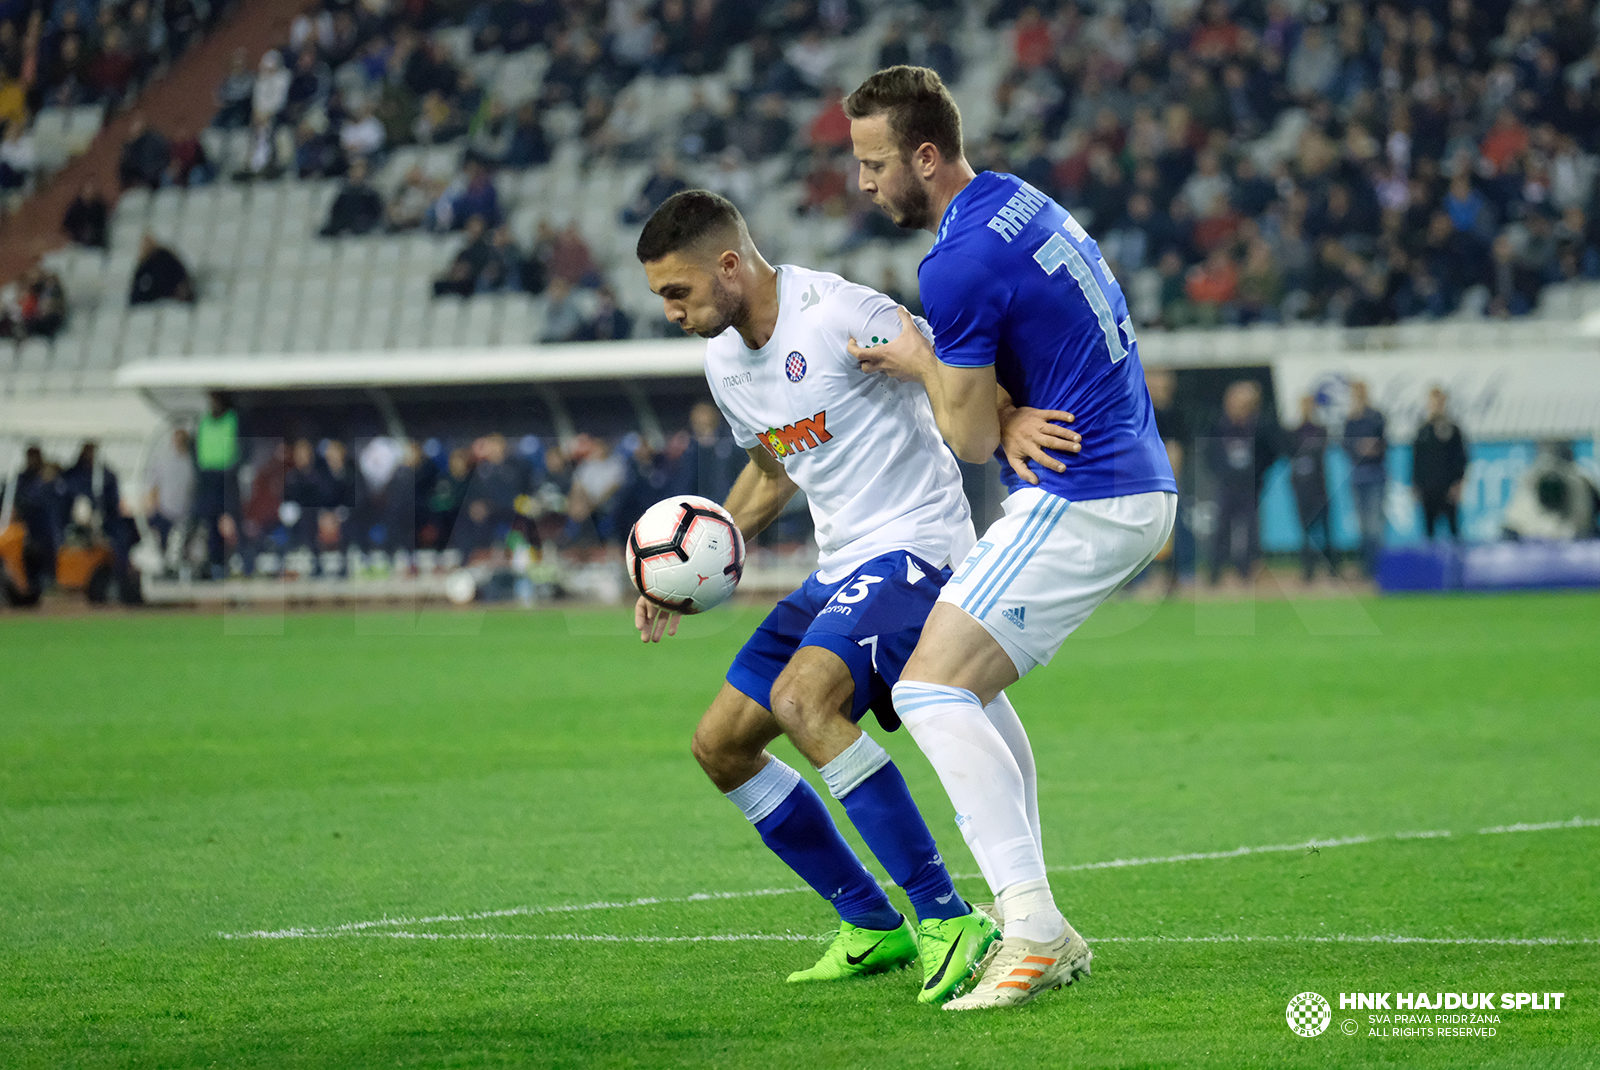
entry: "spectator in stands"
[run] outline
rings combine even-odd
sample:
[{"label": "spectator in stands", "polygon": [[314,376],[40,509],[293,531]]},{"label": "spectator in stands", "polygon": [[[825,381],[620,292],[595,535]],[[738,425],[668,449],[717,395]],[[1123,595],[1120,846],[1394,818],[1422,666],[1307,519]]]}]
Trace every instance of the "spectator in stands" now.
[{"label": "spectator in stands", "polygon": [[433,229],[440,231],[461,230],[472,216],[480,216],[488,227],[497,226],[501,220],[498,192],[485,166],[480,161],[468,160],[464,175],[449,186],[439,198],[433,209]]},{"label": "spectator in stands", "polygon": [[1467,450],[1461,428],[1449,417],[1448,396],[1442,388],[1435,386],[1429,390],[1426,419],[1419,428],[1413,444],[1411,488],[1422,509],[1424,535],[1430,540],[1434,538],[1438,522],[1442,519],[1447,523],[1451,540],[1459,539],[1459,508],[1468,460]]},{"label": "spectator in stands", "polygon": [[1342,436],[1342,444],[1351,461],[1350,483],[1355,500],[1363,566],[1369,578],[1376,573],[1377,559],[1385,537],[1385,495],[1387,482],[1386,461],[1386,422],[1382,413],[1370,407],[1367,384],[1358,380],[1349,384],[1350,406]]},{"label": "spectator in stands", "polygon": [[84,247],[106,249],[108,245],[108,206],[94,181],[89,179],[82,186],[79,193],[69,205],[63,218],[62,228],[69,240]]},{"label": "spectator in stands", "polygon": [[436,297],[449,295],[463,297],[471,296],[478,288],[479,282],[494,254],[482,217],[473,215],[468,221],[464,232],[465,244],[457,253],[445,275],[434,281],[434,293]]},{"label": "spectator in stands", "polygon": [[121,28],[114,24],[107,27],[99,48],[87,66],[84,81],[97,99],[102,99],[114,105],[120,103],[137,73],[138,60],[128,45]]},{"label": "spectator in stands", "polygon": [[323,449],[325,492],[317,518],[318,544],[325,549],[342,551],[348,546],[351,520],[357,504],[359,489],[359,479],[354,465],[350,463],[347,448],[341,440],[334,439],[327,442]]},{"label": "spectator in stands", "polygon": [[529,491],[528,471],[518,459],[508,456],[506,437],[497,433],[485,437],[475,444],[477,460],[472,479],[466,491],[464,514],[458,521],[450,544],[468,554],[489,549],[502,543],[516,518],[515,499]]},{"label": "spectator in stands", "polygon": [[317,540],[319,512],[331,495],[331,490],[322,460],[317,455],[314,445],[309,439],[301,438],[295,441],[291,449],[289,467],[284,476],[283,501],[286,507],[281,514],[289,533],[289,548],[295,550],[312,549]]},{"label": "spectator in stands", "polygon": [[438,184],[430,180],[419,166],[413,166],[407,172],[387,205],[385,215],[388,229],[393,233],[417,228],[423,225],[431,208],[443,192]]},{"label": "spectator in stands", "polygon": [[563,276],[556,274],[550,280],[546,295],[545,323],[540,338],[543,343],[559,343],[577,340],[589,326],[582,307],[582,299]]},{"label": "spectator in stands", "polygon": [[949,41],[947,31],[942,18],[934,17],[928,20],[924,32],[923,64],[937,71],[947,86],[955,86],[960,82],[963,69],[963,61],[958,49]]},{"label": "spectator in stands", "polygon": [[658,158],[652,171],[635,197],[622,211],[621,217],[623,224],[634,225],[642,223],[650,217],[661,204],[674,194],[688,188],[681,175],[676,157],[669,153]]},{"label": "spectator in stands", "polygon": [[213,120],[213,125],[221,129],[239,129],[249,125],[252,116],[255,82],[255,76],[249,69],[245,52],[243,48],[235,50],[231,60],[229,73],[217,91],[218,112]]},{"label": "spectator in stands", "polygon": [[368,167],[366,159],[358,157],[351,162],[346,183],[332,203],[326,223],[320,232],[324,237],[337,237],[345,234],[362,235],[374,232],[384,220],[385,207],[381,195],[368,183]]},{"label": "spectator in stands", "polygon": [[539,242],[547,251],[547,263],[552,276],[564,279],[569,285],[590,288],[598,286],[602,281],[592,253],[578,228],[575,221],[558,233],[544,223],[540,223]]},{"label": "spectator in stands", "polygon": [[209,565],[213,579],[222,577],[225,540],[236,527],[239,503],[237,471],[240,460],[237,414],[225,394],[214,392],[209,396],[209,411],[199,419],[195,439],[196,486],[194,511],[197,525],[206,533]]},{"label": "spectator in stands", "polygon": [[193,455],[193,444],[187,430],[181,427],[174,427],[170,439],[152,453],[146,477],[147,494],[145,506],[146,521],[155,536],[158,551],[164,551],[168,560],[176,560],[184,540],[186,525],[195,501],[196,473]]},{"label": "spectator in stands", "polygon": [[1330,577],[1337,578],[1339,565],[1330,522],[1329,497],[1325,473],[1325,458],[1329,437],[1326,429],[1317,419],[1317,405],[1314,397],[1306,395],[1300,401],[1301,422],[1289,436],[1290,477],[1302,530],[1301,556],[1302,578],[1306,585],[1313,583],[1318,547],[1327,563]]},{"label": "spectator in stands", "polygon": [[504,291],[520,291],[541,292],[544,286],[537,270],[530,271],[528,262],[517,245],[509,225],[501,225],[489,235],[489,255],[477,277],[475,293],[496,293]]},{"label": "spectator in stands", "polygon": [[689,109],[680,122],[677,149],[681,155],[691,160],[696,160],[715,155],[723,150],[727,143],[726,122],[721,112],[709,103],[702,88],[695,87]]},{"label": "spectator in stands", "polygon": [[37,164],[33,139],[24,123],[14,120],[3,124],[3,132],[0,136],[0,191],[18,190],[29,180]]},{"label": "spectator in stands", "polygon": [[340,145],[349,158],[371,157],[381,152],[385,144],[385,132],[382,124],[376,116],[374,106],[365,103],[355,114],[341,125],[339,132]]},{"label": "spectator in stands", "polygon": [[159,244],[148,231],[141,240],[140,257],[135,270],[129,300],[134,305],[169,299],[191,303],[195,301],[197,296],[193,281],[186,267],[176,254]]},{"label": "spectator in stands", "polygon": [[613,449],[612,444],[606,438],[581,434],[576,436],[570,451],[576,461],[568,510],[571,523],[568,528],[573,541],[583,540],[590,531],[600,542],[611,542],[618,536],[614,521],[614,501],[629,474],[627,460]]},{"label": "spectator in stands", "polygon": [[748,459],[745,453],[734,440],[717,407],[709,401],[701,400],[691,408],[689,416],[689,439],[676,469],[676,476],[670,492],[702,495],[715,501],[724,501]]},{"label": "spectator in stands", "polygon": [[130,123],[127,140],[122,149],[118,170],[122,188],[126,189],[142,185],[154,189],[159,188],[171,160],[171,149],[168,140],[159,132],[149,127],[142,113],[135,113]]},{"label": "spectator in stands", "polygon": [[303,179],[333,177],[344,173],[347,169],[347,160],[335,131],[315,118],[309,116],[301,121],[295,132],[294,166],[296,174]]},{"label": "spectator in stands", "polygon": [[20,323],[23,335],[54,338],[65,322],[66,304],[64,289],[58,276],[53,272],[40,268],[34,268],[25,273],[21,280]]},{"label": "spectator in stands", "polygon": [[534,103],[525,101],[517,110],[516,119],[505,154],[499,162],[508,167],[519,169],[543,165],[549,161],[551,152],[546,134]]},{"label": "spectator in stands", "polygon": [[185,187],[202,185],[212,180],[215,172],[202,144],[194,132],[180,129],[170,143],[171,157],[162,182],[166,185]]},{"label": "spectator in stands", "polygon": [[1272,433],[1261,412],[1261,386],[1253,380],[1236,380],[1224,392],[1223,412],[1207,445],[1208,460],[1216,481],[1217,519],[1210,564],[1210,581],[1213,587],[1220,582],[1225,563],[1231,563],[1244,583],[1253,583],[1260,554],[1259,499],[1265,472],[1278,454]]},{"label": "spectator in stands", "polygon": [[282,54],[276,50],[268,50],[262,57],[259,63],[252,94],[251,120],[253,125],[271,128],[277,124],[287,104],[292,75],[284,66]]},{"label": "spectator in stands", "polygon": [[450,451],[444,470],[431,469],[430,473],[419,475],[420,480],[431,473],[431,482],[424,484],[419,482],[419,497],[426,484],[425,498],[427,522],[420,532],[418,545],[435,548],[443,548],[453,543],[453,533],[459,513],[468,491],[473,472],[473,460],[470,451],[462,448]]},{"label": "spectator in stands", "polygon": [[594,312],[575,339],[582,341],[602,341],[625,340],[632,336],[633,324],[632,318],[618,306],[615,293],[610,285],[601,285],[596,292],[597,304]]}]

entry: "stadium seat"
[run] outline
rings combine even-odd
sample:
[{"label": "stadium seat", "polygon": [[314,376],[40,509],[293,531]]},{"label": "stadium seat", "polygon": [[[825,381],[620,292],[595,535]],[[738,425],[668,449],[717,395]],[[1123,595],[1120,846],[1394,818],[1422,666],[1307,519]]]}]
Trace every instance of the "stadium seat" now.
[{"label": "stadium seat", "polygon": [[147,359],[151,352],[161,311],[158,307],[147,305],[130,309],[123,323],[118,351],[122,364]]},{"label": "stadium seat", "polygon": [[506,299],[504,295],[485,295],[473,297],[463,303],[462,317],[458,326],[458,339],[456,343],[463,346],[487,346],[493,343],[503,304]]},{"label": "stadium seat", "polygon": [[459,345],[463,318],[463,307],[470,302],[459,298],[442,298],[434,301],[427,336],[427,344],[436,347],[450,347]]},{"label": "stadium seat", "polygon": [[163,306],[151,347],[152,356],[171,357],[187,353],[195,309],[190,306],[172,303]]},{"label": "stadium seat", "polygon": [[508,295],[502,311],[497,333],[498,345],[520,346],[532,344],[537,325],[542,325],[543,319],[542,312],[536,315],[534,300],[523,295]]}]

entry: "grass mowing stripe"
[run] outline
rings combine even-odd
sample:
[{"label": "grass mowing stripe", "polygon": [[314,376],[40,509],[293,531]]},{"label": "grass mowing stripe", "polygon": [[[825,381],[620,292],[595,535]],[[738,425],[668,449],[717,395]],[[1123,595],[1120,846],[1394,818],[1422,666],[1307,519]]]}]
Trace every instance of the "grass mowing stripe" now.
[{"label": "grass mowing stripe", "polygon": [[[811,890],[805,887],[726,892],[704,892],[678,897],[641,897],[630,900],[540,907],[517,907],[454,915],[437,915],[419,918],[376,919],[324,927],[292,927],[284,929],[217,934],[225,939],[277,939],[328,936],[386,927],[540,915],[795,894]],[[1291,844],[1243,846],[1228,851],[1198,852],[1047,867],[1050,872],[1076,872],[1200,861],[1224,860],[1261,854],[1281,853],[1382,842],[1389,840],[1440,839],[1452,836],[1450,830],[1399,831],[1389,836],[1353,836],[1309,840]],[[1479,830],[1479,835],[1541,831],[1571,828],[1600,827],[1600,819],[1574,818],[1566,822],[1523,823]],[[952,873],[952,879],[980,879],[980,874]]]}]

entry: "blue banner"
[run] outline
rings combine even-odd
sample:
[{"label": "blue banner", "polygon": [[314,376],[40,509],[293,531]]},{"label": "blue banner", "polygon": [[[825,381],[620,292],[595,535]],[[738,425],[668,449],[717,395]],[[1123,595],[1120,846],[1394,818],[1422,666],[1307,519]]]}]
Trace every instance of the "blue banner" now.
[{"label": "blue banner", "polygon": [[[1475,443],[1469,446],[1469,462],[1464,482],[1460,512],[1462,539],[1468,542],[1492,542],[1500,539],[1500,519],[1522,473],[1533,463],[1539,444],[1530,440]],[[1386,463],[1389,479],[1386,495],[1387,533],[1386,546],[1414,546],[1424,543],[1421,510],[1410,488],[1411,446],[1389,445]],[[1290,482],[1288,461],[1281,459],[1267,473],[1262,495],[1261,544],[1266,552],[1293,552],[1301,547],[1302,531]],[[1359,546],[1359,534],[1349,482],[1350,462],[1342,447],[1332,446],[1326,456],[1326,470],[1331,502],[1331,524],[1337,548],[1351,551]],[[1573,443],[1574,459],[1600,482],[1592,439]]]}]

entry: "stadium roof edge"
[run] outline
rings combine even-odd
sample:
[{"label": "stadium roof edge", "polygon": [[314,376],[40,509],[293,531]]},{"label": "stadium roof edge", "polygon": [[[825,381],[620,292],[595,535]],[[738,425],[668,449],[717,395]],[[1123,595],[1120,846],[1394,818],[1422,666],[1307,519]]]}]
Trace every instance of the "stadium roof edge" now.
[{"label": "stadium roof edge", "polygon": [[439,348],[309,354],[159,358],[124,365],[116,374],[116,386],[135,389],[200,388],[261,390],[348,387],[422,386],[505,382],[540,382],[611,378],[647,378],[702,374],[704,343],[694,339],[584,343],[519,347]]}]

